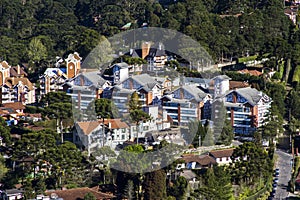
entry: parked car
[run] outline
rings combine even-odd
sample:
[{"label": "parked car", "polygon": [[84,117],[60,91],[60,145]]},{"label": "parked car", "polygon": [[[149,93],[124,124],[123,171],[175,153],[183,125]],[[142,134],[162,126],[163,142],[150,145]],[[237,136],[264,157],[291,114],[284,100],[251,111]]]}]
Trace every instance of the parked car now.
[{"label": "parked car", "polygon": [[277,167],[275,170],[275,174],[277,171],[279,174],[280,170],[279,167],[278,169]]},{"label": "parked car", "polygon": [[274,183],[278,183],[279,180],[278,177],[275,177],[273,180]]}]

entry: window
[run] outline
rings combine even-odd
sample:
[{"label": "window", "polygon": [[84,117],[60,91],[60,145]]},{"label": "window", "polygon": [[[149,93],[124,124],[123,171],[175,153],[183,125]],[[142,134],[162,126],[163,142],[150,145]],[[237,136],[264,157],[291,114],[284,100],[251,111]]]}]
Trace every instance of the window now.
[{"label": "window", "polygon": [[222,161],[222,157],[218,159],[220,160],[220,163]]},{"label": "window", "polygon": [[125,140],[125,135],[122,135],[122,140]]},{"label": "window", "polygon": [[125,133],[126,131],[126,129],[124,128],[122,128],[122,133]]}]

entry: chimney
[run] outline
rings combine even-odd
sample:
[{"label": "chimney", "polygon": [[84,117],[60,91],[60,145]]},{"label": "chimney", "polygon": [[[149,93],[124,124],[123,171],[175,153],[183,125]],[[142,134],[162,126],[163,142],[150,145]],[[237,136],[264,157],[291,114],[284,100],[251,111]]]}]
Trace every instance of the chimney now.
[{"label": "chimney", "polygon": [[142,44],[142,59],[143,59],[149,54],[151,45],[150,42],[145,42],[143,43]]}]

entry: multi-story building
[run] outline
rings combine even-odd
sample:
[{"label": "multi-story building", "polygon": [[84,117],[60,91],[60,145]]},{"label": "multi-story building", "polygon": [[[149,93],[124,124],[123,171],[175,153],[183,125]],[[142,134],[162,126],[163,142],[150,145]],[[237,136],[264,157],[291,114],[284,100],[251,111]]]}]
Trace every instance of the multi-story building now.
[{"label": "multi-story building", "polygon": [[5,78],[5,81],[1,88],[1,103],[21,102],[24,104],[30,104],[35,103],[35,88],[28,78],[22,78],[9,77]]},{"label": "multi-story building", "polygon": [[203,92],[200,88],[195,85],[184,85],[172,92],[172,95],[164,96],[162,99],[162,105],[164,110],[165,110],[172,120],[173,124],[178,125],[187,125],[189,121],[193,120],[210,119],[211,107],[212,96],[210,94]]},{"label": "multi-story building", "polygon": [[226,110],[227,115],[227,119],[230,120],[236,134],[244,135],[248,135],[253,133],[256,129],[264,124],[268,114],[271,107],[272,99],[267,95],[259,91],[254,88],[246,87],[248,88],[240,88],[228,91],[223,95],[218,97],[217,99],[221,99],[224,103]]},{"label": "multi-story building", "polygon": [[110,82],[102,78],[101,74],[97,71],[93,71],[91,72],[85,72],[81,73],[74,78],[72,79],[66,84],[68,88],[67,90],[67,94],[71,95],[72,99],[75,101],[75,105],[79,108],[82,109],[86,109],[89,104],[92,100],[101,98],[104,89],[111,86]]},{"label": "multi-story building", "polygon": [[67,80],[67,76],[61,69],[57,68],[47,68],[45,72],[41,75],[39,79],[40,85],[40,95],[42,96],[50,92],[61,91],[63,91],[63,85],[66,81]]}]

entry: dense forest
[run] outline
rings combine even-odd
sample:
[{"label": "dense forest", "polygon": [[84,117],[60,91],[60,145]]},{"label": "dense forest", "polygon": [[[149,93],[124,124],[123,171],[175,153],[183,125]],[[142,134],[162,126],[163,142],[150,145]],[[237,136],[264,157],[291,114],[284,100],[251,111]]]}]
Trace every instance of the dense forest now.
[{"label": "dense forest", "polygon": [[[94,48],[103,37],[109,37],[122,31],[121,27],[128,23],[132,23],[131,28],[139,28],[145,22],[151,27],[162,27],[179,31],[190,36],[204,46],[217,62],[224,58],[240,57],[249,54],[258,54],[263,55],[264,53],[293,55],[293,49],[299,46],[299,35],[292,23],[284,14],[282,0],[241,0],[237,2],[232,0],[201,0],[158,1],[134,0],[105,0],[101,1],[95,0],[0,0],[0,60],[6,60],[12,64],[46,61],[47,64],[56,56],[62,56],[72,51],[77,51],[84,57]],[[291,44],[293,48],[289,48]]]}]

